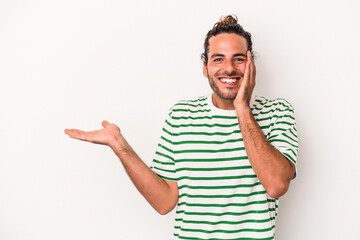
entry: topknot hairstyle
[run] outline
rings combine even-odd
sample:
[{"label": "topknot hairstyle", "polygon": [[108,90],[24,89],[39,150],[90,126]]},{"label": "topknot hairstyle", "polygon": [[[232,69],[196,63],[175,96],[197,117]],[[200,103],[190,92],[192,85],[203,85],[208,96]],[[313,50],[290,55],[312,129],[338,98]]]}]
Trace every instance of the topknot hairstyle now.
[{"label": "topknot hairstyle", "polygon": [[236,34],[245,38],[247,42],[247,50],[250,51],[251,55],[254,56],[252,49],[252,45],[251,34],[243,29],[243,27],[239,24],[238,23],[238,18],[234,15],[227,15],[227,16],[220,18],[219,22],[215,23],[215,24],[211,30],[207,33],[204,44],[204,51],[201,55],[201,58],[207,65],[208,61],[209,43],[209,39],[214,36],[216,36],[222,33],[232,33]]}]

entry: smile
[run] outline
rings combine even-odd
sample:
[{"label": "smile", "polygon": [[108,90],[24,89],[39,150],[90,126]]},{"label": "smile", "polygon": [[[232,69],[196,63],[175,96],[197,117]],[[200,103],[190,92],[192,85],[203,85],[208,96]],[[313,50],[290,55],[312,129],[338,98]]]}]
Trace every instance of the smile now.
[{"label": "smile", "polygon": [[219,78],[219,80],[223,83],[233,84],[237,82],[240,78]]}]

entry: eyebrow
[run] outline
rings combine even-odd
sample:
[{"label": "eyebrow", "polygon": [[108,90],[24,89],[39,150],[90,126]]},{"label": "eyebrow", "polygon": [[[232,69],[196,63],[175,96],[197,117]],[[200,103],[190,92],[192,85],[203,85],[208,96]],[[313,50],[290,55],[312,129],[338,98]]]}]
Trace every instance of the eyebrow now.
[{"label": "eyebrow", "polygon": [[212,55],[211,56],[210,58],[220,57],[224,57],[226,55],[222,54],[216,53]]},{"label": "eyebrow", "polygon": [[234,57],[240,56],[247,57],[247,55],[242,53],[236,53],[238,54],[234,54]]},{"label": "eyebrow", "polygon": [[[221,57],[225,57],[225,55],[224,54],[216,53],[210,56],[212,57],[209,58]],[[239,57],[237,56],[247,57],[247,55],[242,53],[237,53],[232,56],[234,57]]]}]

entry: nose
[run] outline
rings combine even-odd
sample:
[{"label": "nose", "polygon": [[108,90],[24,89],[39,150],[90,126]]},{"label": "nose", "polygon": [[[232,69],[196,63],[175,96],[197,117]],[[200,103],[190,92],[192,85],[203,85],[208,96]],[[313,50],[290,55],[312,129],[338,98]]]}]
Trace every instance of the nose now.
[{"label": "nose", "polygon": [[224,66],[224,70],[227,75],[231,75],[234,74],[235,70],[234,62],[232,61],[225,61]]}]

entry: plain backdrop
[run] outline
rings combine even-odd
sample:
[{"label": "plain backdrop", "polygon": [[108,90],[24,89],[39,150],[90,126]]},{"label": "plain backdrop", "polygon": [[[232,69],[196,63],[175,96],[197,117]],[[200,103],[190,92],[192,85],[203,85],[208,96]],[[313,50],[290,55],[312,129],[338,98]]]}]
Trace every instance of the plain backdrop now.
[{"label": "plain backdrop", "polygon": [[298,173],[287,194],[281,198],[276,235],[278,240],[329,239],[360,239],[359,220],[359,173],[360,169],[359,142],[360,45],[360,2],[356,0],[328,1],[268,1],[160,0],[108,1],[70,0],[56,1],[36,0],[30,1],[0,0],[0,240],[124,239],[128,240],[151,239],[168,240],[172,235],[174,212],[164,216],[158,215],[147,203],[131,183],[120,162],[108,147],[81,142],[68,138],[63,132],[64,128],[98,129],[104,119],[119,125],[125,137],[147,164],[151,163],[163,121],[170,107],[179,100],[197,97],[211,92],[206,79],[202,74],[201,52],[205,34],[222,15],[236,14],[244,28],[252,33],[256,53],[257,79],[256,94],[268,97],[281,97],[290,101],[295,108],[301,149],[298,161]]}]

